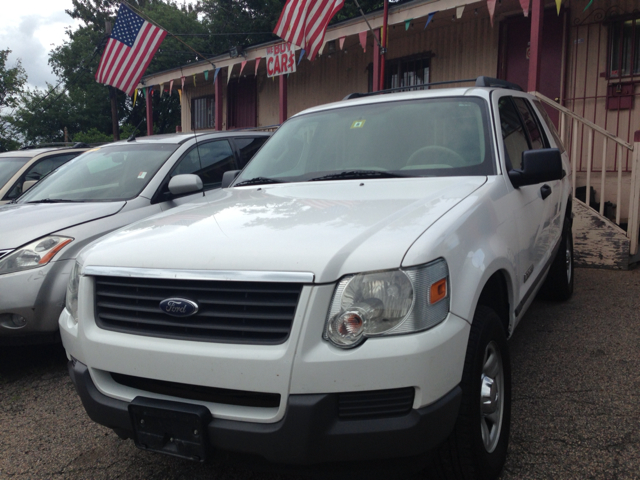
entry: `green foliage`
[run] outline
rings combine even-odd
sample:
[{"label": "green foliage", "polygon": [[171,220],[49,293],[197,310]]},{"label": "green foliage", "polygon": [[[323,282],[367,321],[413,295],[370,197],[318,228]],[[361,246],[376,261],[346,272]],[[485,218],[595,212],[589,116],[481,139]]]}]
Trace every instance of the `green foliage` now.
[{"label": "green foliage", "polygon": [[19,143],[15,139],[15,133],[12,128],[11,121],[13,117],[12,112],[8,109],[13,109],[18,105],[19,99],[27,79],[27,75],[19,59],[13,67],[7,66],[7,59],[11,51],[10,49],[0,50],[0,152],[9,150],[13,150],[19,147]]},{"label": "green foliage", "polygon": [[94,144],[105,143],[113,141],[113,136],[101,132],[96,128],[94,127],[85,132],[80,132],[76,134],[72,137],[73,142],[83,142],[89,144]]}]

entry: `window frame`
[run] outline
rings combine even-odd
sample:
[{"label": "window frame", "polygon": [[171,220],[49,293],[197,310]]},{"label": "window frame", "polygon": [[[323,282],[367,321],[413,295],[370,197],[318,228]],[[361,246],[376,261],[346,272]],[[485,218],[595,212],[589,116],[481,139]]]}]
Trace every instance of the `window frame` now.
[{"label": "window frame", "polygon": [[[193,131],[200,130],[206,130],[215,129],[215,95],[213,94],[196,97],[191,99],[191,128]],[[196,126],[196,113],[195,102],[199,100],[203,100],[207,103],[205,108],[209,113],[206,114],[207,119],[211,120],[210,123],[208,122],[207,126]]]}]

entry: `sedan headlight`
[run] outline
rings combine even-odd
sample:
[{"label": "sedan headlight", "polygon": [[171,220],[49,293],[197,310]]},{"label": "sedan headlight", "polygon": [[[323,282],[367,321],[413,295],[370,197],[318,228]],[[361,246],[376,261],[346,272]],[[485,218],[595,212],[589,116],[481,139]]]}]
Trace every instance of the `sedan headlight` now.
[{"label": "sedan headlight", "polygon": [[80,276],[80,271],[81,269],[79,263],[76,261],[71,272],[67,288],[65,300],[65,307],[75,321],[77,322],[78,297],[78,293]]},{"label": "sedan headlight", "polygon": [[47,236],[16,250],[9,255],[0,260],[0,274],[5,274],[40,267],[48,264],[55,255],[65,246],[74,240],[73,238],[58,236]]},{"label": "sedan headlight", "polygon": [[448,269],[445,259],[440,259],[426,265],[414,268],[365,273],[344,277],[336,286],[325,327],[324,338],[340,348],[351,348],[360,344],[368,337],[411,333],[431,328],[445,319],[449,311],[449,298]]}]

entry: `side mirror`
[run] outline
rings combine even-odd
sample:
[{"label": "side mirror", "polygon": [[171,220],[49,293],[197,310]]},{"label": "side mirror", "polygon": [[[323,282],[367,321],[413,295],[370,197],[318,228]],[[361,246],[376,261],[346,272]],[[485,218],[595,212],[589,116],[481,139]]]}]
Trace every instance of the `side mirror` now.
[{"label": "side mirror", "polygon": [[194,174],[180,174],[171,178],[168,185],[169,190],[172,195],[176,196],[185,194],[198,192],[203,190],[203,183],[200,177]]},{"label": "side mirror", "polygon": [[26,192],[28,190],[34,185],[39,182],[37,181],[39,180],[28,180],[22,183],[22,193]]},{"label": "side mirror", "polygon": [[562,179],[564,175],[560,151],[556,148],[530,150],[522,153],[522,169],[513,169],[508,172],[509,179],[515,188],[522,186],[531,185]]},{"label": "side mirror", "polygon": [[227,171],[223,173],[223,175],[221,183],[221,188],[228,188],[231,184],[237,177],[241,171],[242,170],[230,170],[232,171]]}]

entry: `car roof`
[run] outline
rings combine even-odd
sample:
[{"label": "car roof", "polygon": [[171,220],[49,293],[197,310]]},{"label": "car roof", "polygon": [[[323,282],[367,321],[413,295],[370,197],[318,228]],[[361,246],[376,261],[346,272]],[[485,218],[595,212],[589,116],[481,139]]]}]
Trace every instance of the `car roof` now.
[{"label": "car roof", "polygon": [[[441,88],[425,90],[417,90],[394,93],[385,93],[362,96],[331,103],[310,108],[299,113],[294,116],[325,111],[352,106],[382,103],[389,103],[410,100],[418,100],[422,99],[472,96],[484,98],[488,100],[492,91],[498,90],[503,91],[506,90],[498,87],[480,87],[474,86],[463,88]],[[508,91],[519,95],[523,95],[522,91],[508,90]]]},{"label": "car roof", "polygon": [[247,130],[237,131],[217,131],[213,132],[209,131],[193,133],[188,133],[162,134],[147,136],[137,137],[132,141],[125,140],[108,144],[103,146],[116,145],[122,145],[128,143],[156,143],[181,144],[196,138],[200,140],[220,138],[232,138],[236,137],[240,138],[249,136],[254,137],[269,137],[273,132]]},{"label": "car roof", "polygon": [[61,149],[60,147],[50,147],[48,148],[40,148],[21,150],[17,150],[0,153],[0,161],[5,157],[9,157],[14,158],[18,157],[25,158],[30,158],[40,154]]}]

